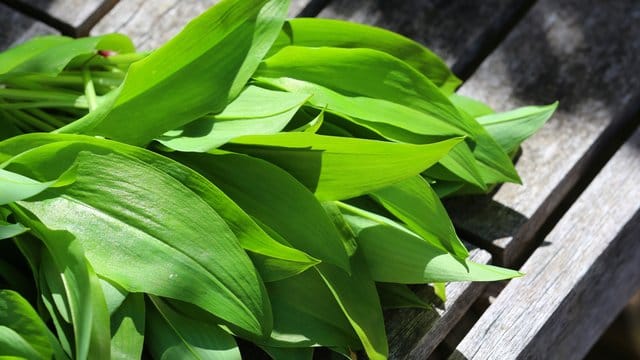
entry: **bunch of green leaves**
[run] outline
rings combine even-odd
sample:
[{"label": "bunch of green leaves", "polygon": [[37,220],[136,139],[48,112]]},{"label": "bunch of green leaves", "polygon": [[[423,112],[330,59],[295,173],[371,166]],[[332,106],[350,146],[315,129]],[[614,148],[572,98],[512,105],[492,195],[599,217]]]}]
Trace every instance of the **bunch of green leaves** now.
[{"label": "bunch of green leaves", "polygon": [[148,54],[135,53],[129,38],[116,34],[79,39],[54,36],[34,39],[0,54],[0,240],[0,285],[7,290],[0,291],[0,356],[67,359],[140,358],[144,353],[154,358],[240,358],[237,337],[255,345],[275,359],[311,358],[314,347],[323,346],[348,357],[361,349],[372,359],[386,358],[388,352],[382,308],[426,306],[406,284],[441,284],[453,281],[495,281],[520,276],[516,271],[473,263],[440,202],[441,196],[485,191],[496,183],[519,180],[509,156],[551,116],[556,104],[495,113],[484,104],[453,93],[460,83],[438,56],[416,42],[386,30],[334,20],[298,19],[285,21],[287,0],[224,0],[194,20],[170,42]]}]

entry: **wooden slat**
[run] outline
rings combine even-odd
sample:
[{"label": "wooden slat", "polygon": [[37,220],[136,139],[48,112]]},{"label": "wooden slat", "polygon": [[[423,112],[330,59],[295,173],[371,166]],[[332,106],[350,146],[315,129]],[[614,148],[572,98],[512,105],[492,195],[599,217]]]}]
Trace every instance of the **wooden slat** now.
[{"label": "wooden slat", "polygon": [[[150,50],[158,47],[177,34],[187,22],[200,14],[219,1],[216,0],[128,0],[119,2],[110,13],[103,18],[92,30],[92,34],[101,34],[113,32],[120,32],[126,34],[132,38],[138,49],[143,50]],[[293,0],[290,9],[290,16],[295,16],[309,0]]]},{"label": "wooden slat", "polygon": [[[430,355],[447,334],[447,330],[454,326],[483,291],[487,283],[476,283],[462,282],[460,283],[450,283],[446,285],[447,300],[444,306],[434,308],[430,310],[412,309],[405,309],[389,311],[385,313],[390,350],[390,359],[424,359]],[[470,253],[470,259],[476,262],[486,264],[490,262],[491,256],[488,252],[478,249],[473,249]],[[441,301],[426,287],[418,287],[415,292],[428,303],[437,304]]]},{"label": "wooden slat", "polygon": [[548,103],[560,99],[560,106],[555,116],[541,131],[524,144],[517,168],[525,185],[504,184],[491,199],[483,198],[450,202],[449,207],[457,226],[466,233],[473,234],[481,246],[494,252],[499,263],[508,265],[520,263],[535,245],[536,236],[554,222],[553,214],[559,210],[576,184],[593,169],[584,166],[571,171],[588,152],[589,148],[621,109],[630,103],[633,93],[640,90],[633,74],[640,73],[640,28],[639,24],[640,2],[633,0],[606,2],[587,0],[573,0],[565,1],[541,0],[531,11],[524,20],[463,86],[459,93],[484,100],[499,111],[534,103]]},{"label": "wooden slat", "polygon": [[507,11],[522,2],[517,0],[452,1],[424,0],[419,1],[411,0],[383,1],[359,0],[334,0],[317,16],[321,17],[338,18],[378,26],[397,32],[424,44],[441,56],[451,66],[459,60],[461,55],[476,44],[487,29],[496,21],[500,21]]},{"label": "wooden slat", "polygon": [[21,43],[37,35],[55,34],[57,33],[54,29],[23,15],[1,3],[0,4],[0,51],[7,49],[13,45]]},{"label": "wooden slat", "polygon": [[86,36],[92,26],[116,4],[119,0],[3,0],[35,18],[39,19],[44,22],[70,36]]},{"label": "wooden slat", "polygon": [[510,283],[483,315],[459,346],[452,359],[511,359],[516,358],[581,359],[640,286],[640,164],[640,129],[607,164],[545,240],[546,245],[537,249],[521,269],[528,275]]}]

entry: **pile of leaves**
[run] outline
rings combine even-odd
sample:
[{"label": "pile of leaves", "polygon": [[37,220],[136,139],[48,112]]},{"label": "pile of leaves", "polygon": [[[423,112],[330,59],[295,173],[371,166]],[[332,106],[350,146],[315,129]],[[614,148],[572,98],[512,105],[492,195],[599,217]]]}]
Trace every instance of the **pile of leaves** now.
[{"label": "pile of leaves", "polygon": [[152,53],[137,53],[127,36],[116,34],[78,39],[55,36],[39,37],[0,54],[0,240],[0,355],[33,359],[186,358],[240,358],[237,340],[244,346],[257,346],[276,359],[311,358],[319,345],[350,358],[362,349],[370,359],[385,359],[388,353],[382,309],[395,307],[428,306],[406,284],[432,284],[442,296],[445,282],[501,280],[519,276],[519,272],[471,262],[440,201],[442,196],[484,192],[500,182],[520,182],[510,158],[521,143],[549,118],[556,106],[528,107],[497,114],[480,102],[454,94],[460,82],[439,58],[419,43],[382,29],[335,20],[315,19],[286,20],[287,0],[225,0],[189,23],[179,35]]}]

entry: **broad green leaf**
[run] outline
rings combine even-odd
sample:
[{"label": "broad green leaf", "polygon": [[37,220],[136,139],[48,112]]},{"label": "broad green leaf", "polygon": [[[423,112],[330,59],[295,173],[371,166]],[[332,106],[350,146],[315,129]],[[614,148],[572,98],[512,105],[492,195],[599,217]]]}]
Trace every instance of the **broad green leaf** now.
[{"label": "broad green leaf", "polygon": [[157,139],[160,143],[174,150],[185,151],[205,152],[218,147],[237,137],[245,135],[273,134],[282,131],[298,110],[307,101],[309,95],[269,90],[254,86],[249,86],[219,114],[205,117],[185,125],[182,129],[174,130],[166,133]]},{"label": "broad green leaf", "polygon": [[4,325],[0,325],[0,356],[16,359],[43,359],[43,357],[30,345],[28,341],[21,336],[18,332]]},{"label": "broad green leaf", "polygon": [[110,340],[108,311],[99,281],[91,266],[87,261],[81,241],[68,232],[55,230],[40,222],[38,218],[24,210],[22,206],[15,204],[12,209],[17,219],[30,228],[32,233],[43,242],[47,250],[43,257],[43,266],[50,265],[46,275],[50,279],[57,278],[63,289],[60,294],[66,302],[73,327],[75,342],[74,354],[76,358],[109,359]]},{"label": "broad green leaf", "polygon": [[403,144],[361,139],[325,136],[308,133],[294,132],[260,136],[246,136],[235,139],[229,149],[265,159],[286,170],[311,190],[319,200],[336,200],[358,196],[418,174],[434,164],[441,158],[456,144],[460,142],[460,137],[436,143],[423,145]]},{"label": "broad green leaf", "polygon": [[0,205],[3,205],[20,200],[31,197],[43,191],[57,182],[55,181],[40,182],[16,173],[4,169],[0,169]]},{"label": "broad green leaf", "polygon": [[458,237],[451,221],[445,209],[437,195],[423,178],[419,176],[415,176],[371,193],[372,197],[399,219],[406,224],[408,228],[430,243],[462,259],[468,257],[469,253]]},{"label": "broad green leaf", "polygon": [[532,106],[524,107],[514,110],[501,113],[497,113],[481,116],[476,119],[496,140],[506,152],[510,153],[516,150],[519,145],[526,139],[539,130],[552,115],[558,106],[557,102],[546,106]]},{"label": "broad green leaf", "polygon": [[[79,135],[57,134],[29,134],[0,143],[0,161],[6,160],[31,148],[59,141],[71,141],[83,144],[78,146],[94,149],[97,153],[112,152],[134,157],[169,175],[183,184],[200,197],[223,218],[227,224],[238,238],[242,247],[251,252],[254,260],[259,259],[258,266],[269,265],[270,269],[260,268],[261,272],[268,271],[275,266],[284,266],[295,274],[314,264],[318,261],[301,251],[287,246],[275,240],[267,234],[237,205],[219,189],[201,175],[189,168],[169,159],[144,149],[123,144]],[[42,164],[41,168],[55,173],[56,169],[71,166],[71,161],[57,162],[55,167],[50,164]]]},{"label": "broad green leaf", "polygon": [[[12,165],[19,164],[35,173],[49,172],[57,166],[77,160],[78,168],[77,182],[67,187],[50,190],[37,199],[20,203],[52,228],[68,230],[75,235],[85,248],[87,257],[98,273],[130,292],[146,292],[191,302],[252,333],[259,334],[269,331],[271,320],[268,303],[261,280],[225,220],[200,197],[176,179],[150,165],[122,155],[83,151],[87,148],[85,144],[61,142],[42,146],[12,159]],[[133,272],[130,264],[137,264]],[[70,223],[69,217],[77,220]]]},{"label": "broad green leaf", "polygon": [[[443,121],[470,136],[470,141],[475,142],[474,153],[479,162],[484,163],[501,175],[503,181],[520,182],[519,178],[508,156],[475,120],[463,112],[459,112],[446,96],[427,78],[406,64],[394,57],[380,51],[369,49],[346,49],[325,47],[319,48],[288,46],[264,61],[254,76],[260,81],[274,83],[283,88],[289,82],[289,78],[329,88],[336,92],[353,97],[364,97],[387,100],[419,111],[429,117]],[[406,130],[412,131],[412,127],[404,126]]]},{"label": "broad green leaf", "polygon": [[340,210],[337,205],[333,202],[323,202],[322,206],[341,236],[342,241],[345,249],[349,257],[353,256],[357,249],[357,244],[354,233],[346,222]]},{"label": "broad green leaf", "polygon": [[495,281],[521,276],[519,272],[494,266],[475,263],[468,260],[461,260],[425,241],[416,235],[385,218],[359,209],[354,209],[342,204],[346,212],[345,217],[353,230],[357,233],[358,247],[366,261],[373,279],[378,282],[385,282],[407,284],[459,281]]},{"label": "broad green leaf", "polygon": [[82,55],[91,55],[95,54],[97,50],[112,50],[121,53],[126,53],[133,52],[134,48],[130,39],[124,35],[120,34],[108,34],[98,36],[73,39],[61,37],[51,38],[46,38],[35,43],[37,50],[33,52],[28,47],[20,48],[20,55],[23,56],[23,62],[14,65],[6,72],[9,74],[0,75],[0,78],[17,74],[34,73],[52,75],[56,75],[62,71],[75,57]]},{"label": "broad green leaf", "polygon": [[59,340],[62,351],[67,355],[59,358],[70,358],[73,353],[72,347],[73,343],[73,330],[70,324],[66,323],[55,306],[50,289],[48,287],[44,274],[45,272],[44,267],[40,267],[38,273],[38,277],[39,291],[40,289],[42,303],[48,312],[51,318],[51,322],[52,322],[56,331],[57,339]]},{"label": "broad green leaf", "polygon": [[238,95],[277,36],[286,16],[288,0],[224,0],[193,20],[174,38],[145,58],[131,65],[117,98],[105,116],[89,115],[60,131],[99,135],[128,143],[142,145],[170,130],[178,128],[207,114],[221,112],[229,102]]},{"label": "broad green leaf", "polygon": [[217,360],[234,359],[240,359],[240,352],[233,337],[215,324],[201,321],[199,319],[187,317],[175,310],[161,299],[150,295],[151,303],[148,307],[148,319],[146,329],[149,349],[153,357],[157,359],[213,359]]},{"label": "broad green leaf", "polygon": [[273,53],[288,45],[314,47],[369,48],[385,52],[403,61],[420,72],[432,81],[446,93],[452,92],[461,82],[449,69],[447,65],[436,55],[428,49],[415,41],[393,32],[381,28],[340,20],[313,18],[289,19],[285,24],[271,51]]},{"label": "broad green leaf", "polygon": [[112,316],[115,312],[122,304],[126,300],[128,293],[116,285],[104,279],[100,279],[101,288],[102,288],[106,303],[109,314]]},{"label": "broad green leaf", "polygon": [[[433,168],[426,171],[425,174],[430,175],[438,168],[441,166],[448,172],[452,173],[455,180],[461,179],[467,183],[472,185],[483,191],[487,189],[478,165],[473,153],[466,142],[462,142],[454,147],[447,156],[440,160],[439,164],[436,164]],[[435,175],[432,176],[437,178]]]},{"label": "broad green leaf", "polygon": [[111,317],[111,332],[112,336],[111,343],[111,360],[119,359],[123,360],[132,359],[140,359],[142,355],[145,329],[145,308],[144,295],[140,293],[130,293],[124,301]]},{"label": "broad green leaf", "polygon": [[434,291],[434,292],[442,302],[446,302],[447,298],[446,293],[446,283],[442,282],[436,282],[432,284]]},{"label": "broad green leaf", "polygon": [[381,306],[374,282],[369,272],[368,265],[359,250],[351,259],[351,265],[352,271],[351,275],[329,264],[320,264],[315,267],[335,298],[361,341],[369,359],[386,359],[388,355],[388,346]]},{"label": "broad green leaf", "polygon": [[0,240],[12,238],[25,232],[29,230],[29,229],[18,223],[14,224],[7,223],[3,221],[0,221]]},{"label": "broad green leaf", "polygon": [[274,316],[274,329],[269,340],[255,341],[261,345],[277,347],[292,347],[327,346],[331,347],[336,346],[352,349],[361,349],[357,336],[333,295],[317,271],[311,270],[291,278],[266,284],[272,304]]},{"label": "broad green leaf", "polygon": [[310,347],[306,348],[280,348],[276,347],[260,346],[272,359],[277,360],[313,360],[314,348]]},{"label": "broad green leaf", "polygon": [[430,305],[416,295],[407,285],[391,283],[377,283],[376,286],[380,299],[381,304],[384,309],[416,308],[431,309],[431,305]]},{"label": "broad green leaf", "polygon": [[[49,331],[45,324],[28,302],[19,293],[9,290],[0,290],[0,326],[10,328],[22,339],[29,345],[31,349],[37,353],[36,358],[51,358],[54,353],[53,348],[50,342]],[[0,350],[0,355],[9,355],[2,350]]]},{"label": "broad green leaf", "polygon": [[489,106],[482,102],[471,98],[454,93],[449,96],[449,100],[460,110],[477,119],[478,117],[491,114],[495,113]]},{"label": "broad green leaf", "polygon": [[[202,174],[216,184],[245,211],[277,234],[289,244],[315,258],[335,265],[345,269],[349,269],[347,256],[338,233],[324,211],[311,192],[282,169],[265,161],[245,155],[232,153],[202,154],[172,153],[170,156]],[[305,266],[299,270],[303,271],[309,266]]]},{"label": "broad green leaf", "polygon": [[21,64],[49,49],[58,45],[72,41],[72,39],[68,37],[53,35],[48,36],[36,37],[28,41],[11,48],[0,53],[0,74],[4,74]]}]

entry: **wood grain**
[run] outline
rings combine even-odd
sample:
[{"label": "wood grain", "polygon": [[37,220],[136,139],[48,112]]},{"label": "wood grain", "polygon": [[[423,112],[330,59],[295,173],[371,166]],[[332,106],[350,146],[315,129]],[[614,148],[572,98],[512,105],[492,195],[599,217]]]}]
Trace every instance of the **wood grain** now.
[{"label": "wood grain", "polygon": [[[95,35],[113,32],[118,32],[126,34],[131,37],[139,50],[150,50],[158,47],[174,36],[183,28],[186,23],[218,2],[218,0],[128,0],[119,2],[94,28],[91,33]],[[292,0],[289,16],[295,16],[310,0]]]},{"label": "wood grain", "polygon": [[[446,285],[447,301],[443,306],[434,308],[430,310],[412,309],[404,309],[385,312],[385,318],[389,343],[390,359],[424,359],[428,357],[446,336],[451,328],[455,325],[484,290],[486,283],[477,283],[462,282],[458,283],[450,283]],[[418,295],[428,303],[436,304],[440,302],[428,287],[424,286],[415,288]],[[486,264],[490,262],[491,257],[488,252],[478,249],[473,249],[470,253],[470,259],[476,262]]]},{"label": "wood grain", "polygon": [[39,35],[56,34],[56,30],[52,28],[23,15],[1,3],[0,4],[0,51],[4,50],[12,46],[23,42],[35,36]]},{"label": "wood grain", "polygon": [[635,77],[630,75],[640,73],[640,1],[624,0],[610,3],[591,0],[571,0],[565,1],[541,0],[461,89],[460,93],[483,100],[498,110],[505,110],[524,105],[550,103],[559,99],[560,105],[556,114],[542,130],[523,145],[517,168],[525,185],[504,184],[492,198],[467,199],[450,202],[449,209],[457,226],[477,240],[481,246],[490,250],[496,255],[498,263],[509,265],[519,263],[536,244],[536,238],[556,220],[549,216],[558,210],[581,177],[596,169],[571,170],[587,153],[590,147],[621,109],[630,104],[633,94],[640,91]]},{"label": "wood grain", "polygon": [[544,244],[536,250],[521,269],[527,275],[520,279],[512,280],[466,336],[451,359],[581,359],[640,286],[640,156],[640,129],[615,155],[547,237]]},{"label": "wood grain", "polygon": [[378,1],[364,0],[334,0],[317,16],[343,19],[378,26],[397,32],[413,39],[427,46],[440,56],[451,66],[458,60],[463,53],[475,43],[492,22],[501,17],[503,13],[518,1],[510,0],[457,1],[419,0]]},{"label": "wood grain", "polygon": [[37,19],[42,21],[70,36],[86,36],[93,25],[113,7],[119,0],[5,0],[15,7]]}]

